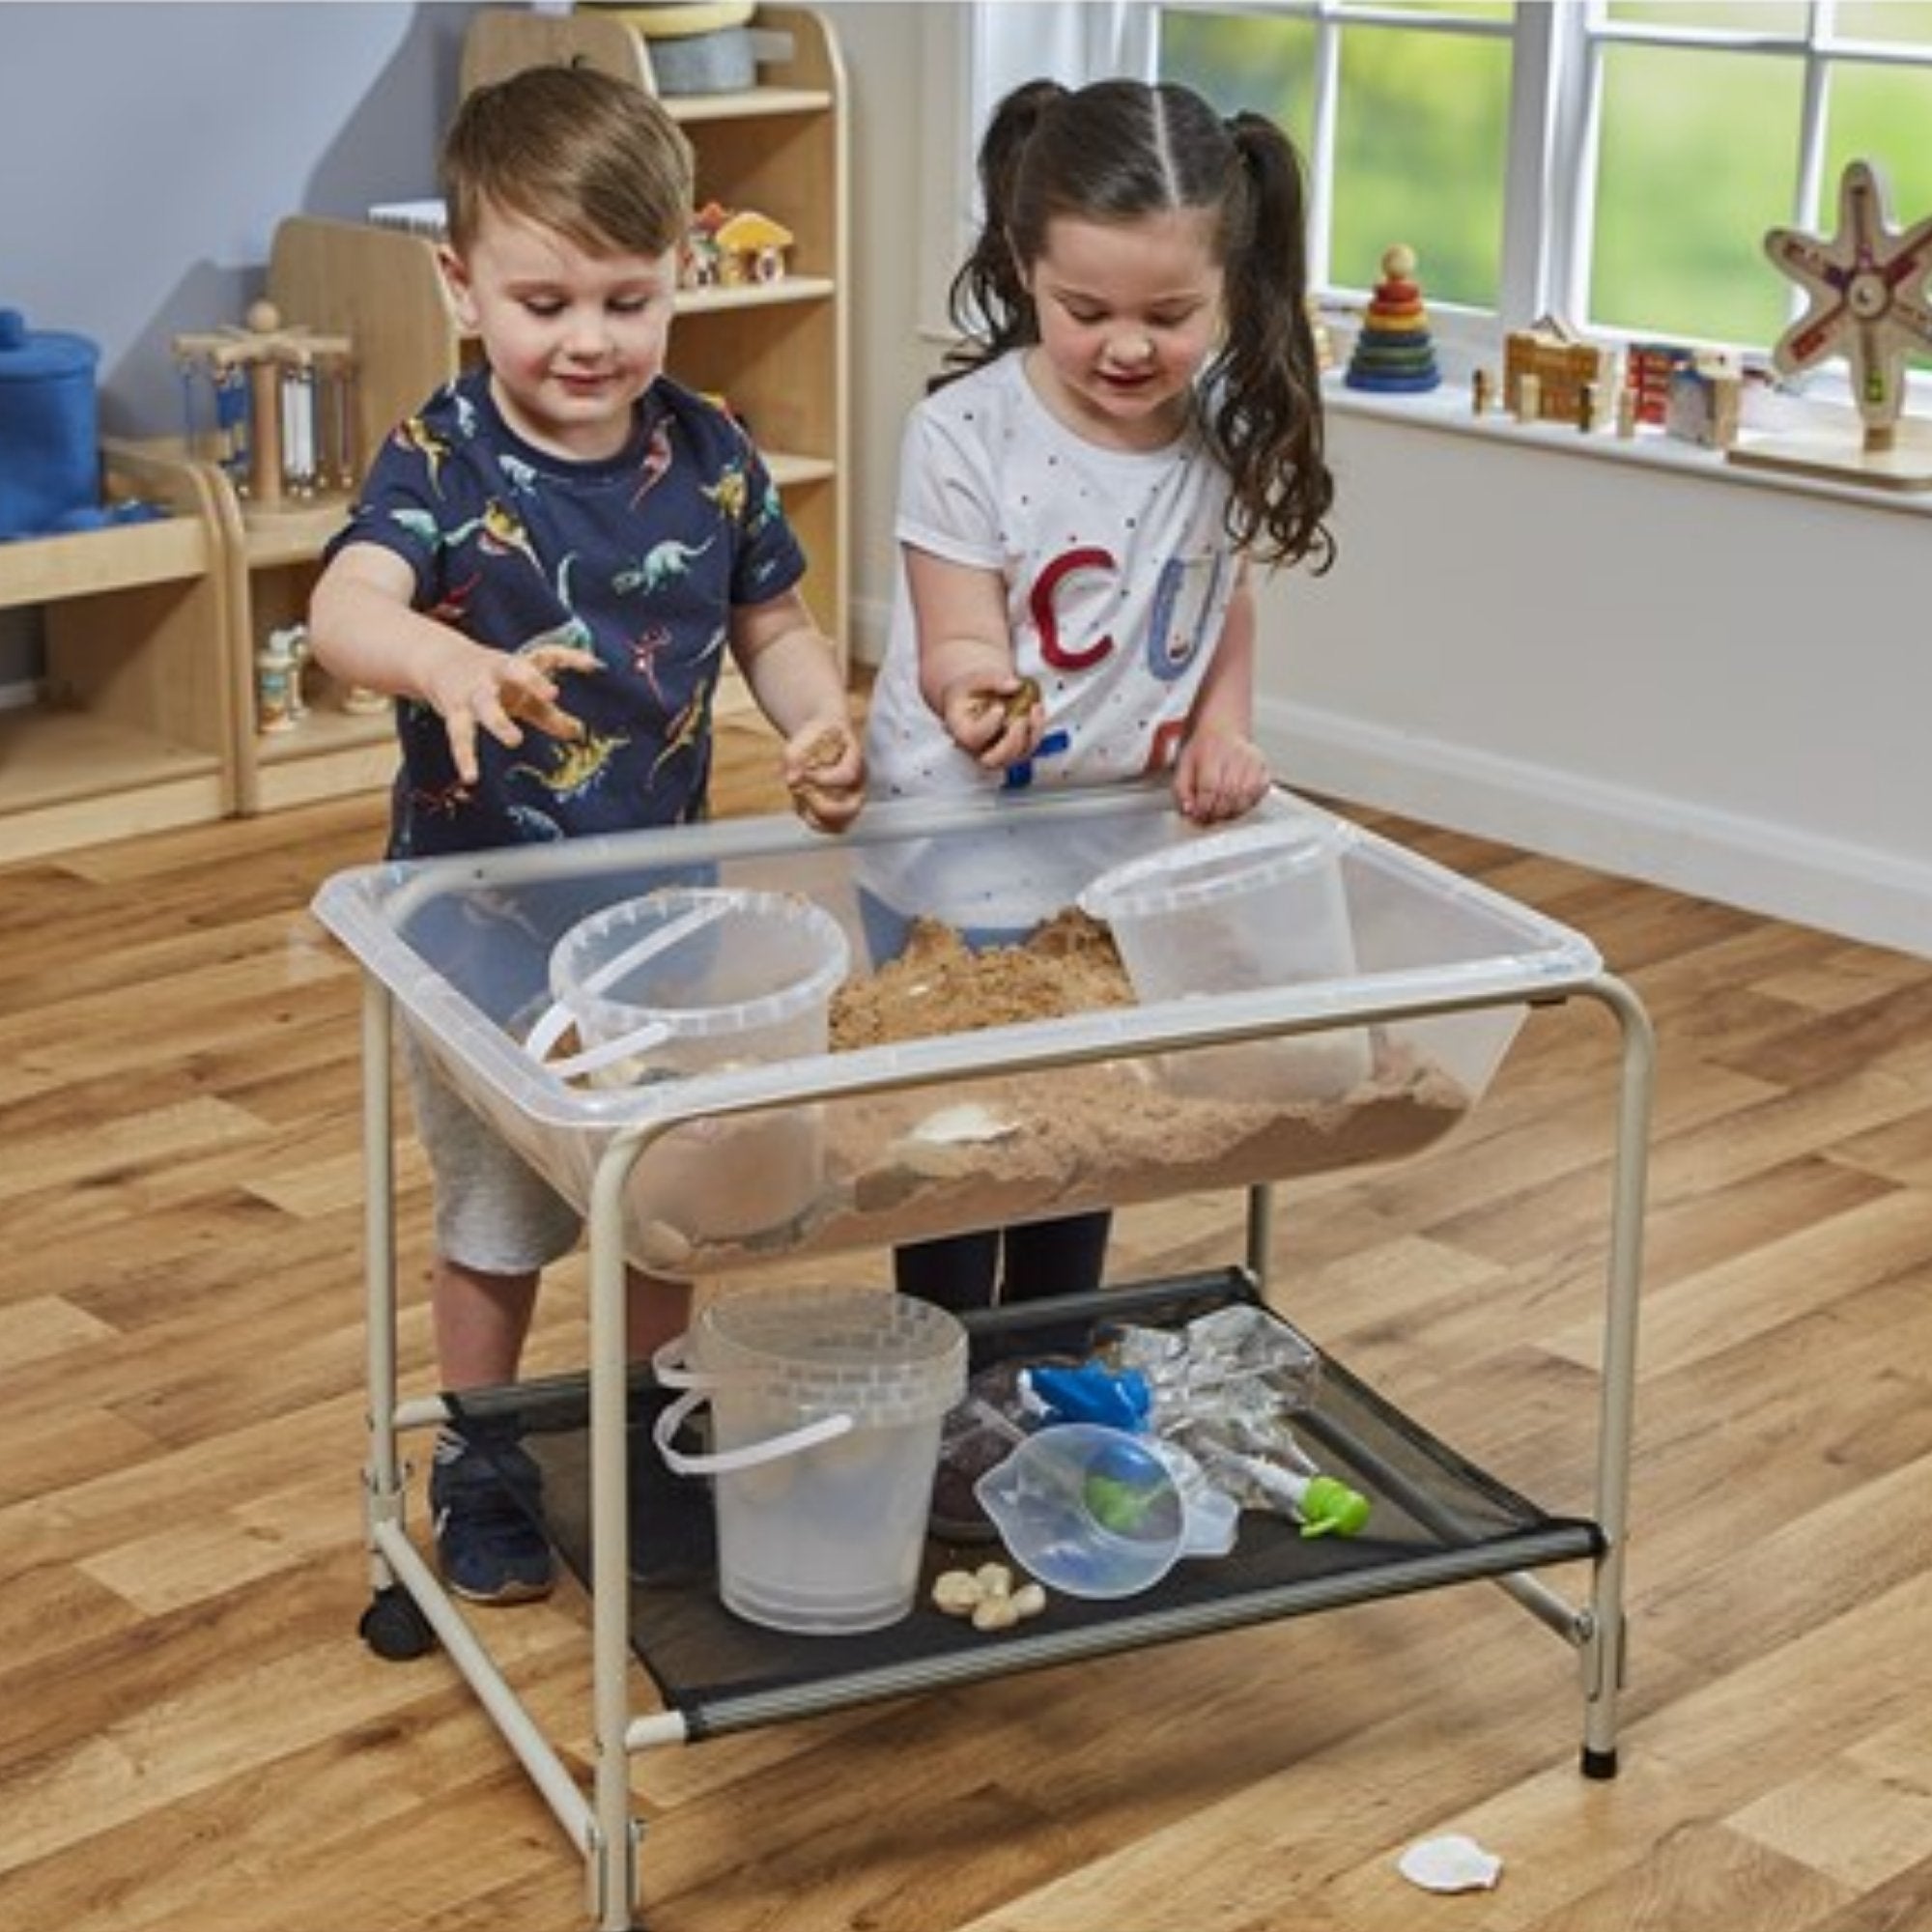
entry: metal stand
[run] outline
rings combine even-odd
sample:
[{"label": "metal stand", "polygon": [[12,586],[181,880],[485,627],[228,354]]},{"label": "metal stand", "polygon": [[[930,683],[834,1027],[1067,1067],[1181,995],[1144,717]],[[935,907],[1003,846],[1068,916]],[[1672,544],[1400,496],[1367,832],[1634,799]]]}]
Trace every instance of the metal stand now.
[{"label": "metal stand", "polygon": [[[404,1403],[397,1393],[391,997],[372,974],[363,1000],[367,1236],[369,1449],[364,1490],[375,1598],[363,1633],[383,1655],[414,1655],[439,1638],[523,1763],[585,1862],[590,1918],[600,1932],[629,1932],[638,1900],[641,1823],[633,1813],[628,1770],[631,1752],[689,1740],[693,1727],[678,1710],[633,1719],[629,1707],[630,1622],[624,1190],[646,1148],[675,1122],[658,1121],[616,1134],[598,1162],[589,1208],[590,1293],[589,1431],[594,1775],[588,1795],[554,1749],[407,1532],[400,1432],[438,1423],[447,1411],[439,1400]],[[1527,987],[1472,997],[1420,997],[1347,1016],[1350,1024],[1581,997],[1605,1007],[1620,1028],[1621,1046],[1597,1437],[1593,1562],[1588,1601],[1574,1605],[1525,1571],[1510,1571],[1493,1580],[1581,1655],[1584,1694],[1582,1770],[1593,1778],[1614,1776],[1625,1640],[1623,1592],[1638,1305],[1655,1044],[1650,1023],[1634,994],[1618,979],[1603,975],[1550,996]],[[1120,1634],[1085,1642],[1086,1653],[1182,1635],[1228,1621],[1194,1615],[1122,1623]],[[1248,1192],[1245,1262],[1256,1283],[1265,1282],[1272,1228],[1270,1187]],[[978,1077],[1105,1056],[1101,1048],[1045,1060],[1037,1048],[988,1056],[974,1068]],[[1186,1041],[1219,1043],[1322,1028],[1321,1020],[1274,1030],[1194,1020]],[[881,1093],[917,1082],[890,1075],[856,1082],[827,1076],[842,1095]],[[1362,1600],[1378,1591],[1358,1585],[1260,1615]],[[981,1676],[1003,1668],[989,1651]],[[804,1704],[772,1715],[804,1714]]]}]

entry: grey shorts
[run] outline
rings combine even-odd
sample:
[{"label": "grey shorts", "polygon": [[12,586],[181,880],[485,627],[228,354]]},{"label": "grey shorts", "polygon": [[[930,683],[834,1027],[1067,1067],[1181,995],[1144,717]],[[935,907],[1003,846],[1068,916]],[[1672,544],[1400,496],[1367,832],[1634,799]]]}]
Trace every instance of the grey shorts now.
[{"label": "grey shorts", "polygon": [[583,1227],[579,1212],[453,1090],[405,1028],[403,1039],[417,1130],[433,1175],[435,1239],[440,1256],[466,1268],[493,1274],[519,1274],[539,1270],[573,1250]]}]

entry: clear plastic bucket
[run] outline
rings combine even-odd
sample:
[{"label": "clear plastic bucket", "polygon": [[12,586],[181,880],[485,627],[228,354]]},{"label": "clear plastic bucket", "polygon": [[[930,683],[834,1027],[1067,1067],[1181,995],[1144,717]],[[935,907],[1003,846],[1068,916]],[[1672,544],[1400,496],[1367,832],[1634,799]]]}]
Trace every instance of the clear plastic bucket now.
[{"label": "clear plastic bucket", "polygon": [[[831,997],[849,970],[850,949],[843,928],[828,911],[798,895],[766,892],[678,887],[605,907],[565,932],[549,958],[553,1005],[528,1035],[526,1049],[562,1076],[626,1086],[826,1053]],[[648,1150],[639,1165],[633,1197],[636,1213],[708,1238],[736,1238],[784,1225],[816,1201],[823,1181],[822,1117],[818,1107],[805,1106],[695,1121],[673,1128]],[[572,1025],[581,1042],[575,1054],[552,1059],[552,1050]]]},{"label": "clear plastic bucket", "polygon": [[810,900],[785,893],[676,887],[602,908],[568,930],[551,952],[550,980],[554,1005],[529,1037],[529,1050],[544,1059],[568,1023],[575,1023],[582,1048],[570,1062],[552,1063],[556,1071],[594,1072],[612,1085],[679,1077],[733,1064],[774,1062],[826,1051],[831,995],[849,971],[849,944],[838,920]]},{"label": "clear plastic bucket", "polygon": [[[749,1621],[795,1633],[848,1634],[885,1627],[908,1615],[916,1597],[943,1418],[964,1394],[967,1367],[966,1332],[954,1317],[931,1304],[887,1292],[833,1289],[734,1293],[706,1303],[691,1332],[658,1351],[659,1380],[686,1391],[658,1417],[654,1438],[668,1464],[678,1473],[713,1477],[718,1528],[720,1595],[726,1607]],[[680,1452],[671,1438],[693,1407],[709,1403],[714,1448],[704,1456]]]},{"label": "clear plastic bucket", "polygon": [[[1352,980],[1357,964],[1340,862],[1346,837],[1338,827],[1264,822],[1194,837],[1116,867],[1091,882],[1078,898],[1081,909],[1109,927],[1139,1000],[1145,1004],[1238,991],[1266,990]],[[1168,1055],[1162,1061],[1162,1076],[1175,1091],[1213,1097],[1268,1102],[1339,1098],[1356,1088],[1372,1072],[1373,1053],[1364,1029],[1352,1028]]]}]

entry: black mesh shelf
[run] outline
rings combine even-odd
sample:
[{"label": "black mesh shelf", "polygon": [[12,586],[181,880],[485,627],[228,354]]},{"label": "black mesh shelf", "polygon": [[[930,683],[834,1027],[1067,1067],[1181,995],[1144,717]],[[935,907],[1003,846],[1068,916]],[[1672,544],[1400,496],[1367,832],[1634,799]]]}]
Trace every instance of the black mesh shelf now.
[{"label": "black mesh shelf", "polygon": [[[1547,1514],[1431,1435],[1322,1352],[1321,1399],[1293,1422],[1324,1468],[1373,1498],[1369,1534],[1304,1540],[1291,1522],[1247,1511],[1234,1553],[1224,1558],[1184,1560],[1151,1591],[1105,1603],[1053,1593],[1046,1615],[992,1635],[931,1608],[924,1588],[941,1569],[976,1566],[998,1548],[928,1544],[921,1593],[911,1615],[888,1629],[852,1635],[792,1634],[750,1624],[723,1606],[712,1577],[632,1590],[631,1646],[692,1737],[724,1733],[848,1705],[1602,1554],[1603,1536],[1590,1520]],[[462,1398],[460,1413],[515,1421],[545,1478],[543,1525],[573,1572],[589,1577],[588,1377],[576,1375]],[[1233,1300],[1256,1300],[1245,1271],[1228,1269],[968,1318],[976,1350],[1024,1349],[1029,1328],[1062,1331],[1068,1321],[1176,1325]],[[712,1503],[703,1484],[678,1484],[674,1518],[633,1525],[633,1540],[699,1534]],[[633,1414],[632,1464],[657,1457],[645,1423]],[[633,1392],[656,1394],[640,1370]]]}]

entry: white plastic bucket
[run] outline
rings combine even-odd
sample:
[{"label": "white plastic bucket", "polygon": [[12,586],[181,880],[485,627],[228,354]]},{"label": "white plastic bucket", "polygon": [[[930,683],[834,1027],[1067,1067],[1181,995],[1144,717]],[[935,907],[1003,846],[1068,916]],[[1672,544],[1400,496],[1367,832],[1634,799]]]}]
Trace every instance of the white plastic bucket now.
[{"label": "white plastic bucket", "polygon": [[[827,1052],[830,1000],[850,968],[849,944],[839,922],[818,905],[794,894],[677,887],[602,908],[567,931],[551,952],[550,975],[554,1003],[526,1037],[526,1049],[565,1078],[587,1075],[600,1085],[635,1085]],[[680,1229],[692,1241],[737,1238],[785,1224],[812,1205],[823,1181],[822,1116],[812,1105],[696,1120],[673,1128],[648,1150],[639,1165],[633,1207],[639,1218]],[[581,1048],[564,1059],[549,1057],[559,1038],[574,1024]]]},{"label": "white plastic bucket", "polygon": [[[1350,980],[1358,971],[1340,863],[1346,836],[1336,827],[1265,821],[1190,838],[1112,868],[1090,883],[1079,897],[1080,909],[1108,926],[1141,1003]],[[1163,1078],[1177,1091],[1211,1097],[1263,1101],[1341,1098],[1371,1073],[1374,1055],[1364,1029],[1352,1028],[1168,1055],[1162,1062]]]},{"label": "white plastic bucket", "polygon": [[582,1050],[568,1060],[549,1062],[556,1072],[595,1072],[611,1085],[684,1076],[732,1064],[773,1062],[826,1051],[831,995],[849,971],[849,944],[838,920],[810,900],[789,894],[711,888],[671,888],[602,908],[569,929],[551,952],[550,980],[554,1003],[527,1037],[527,1050],[545,1060],[568,1025],[576,1025]]},{"label": "white plastic bucket", "polygon": [[[706,1303],[691,1332],[658,1350],[659,1380],[684,1390],[653,1426],[657,1447],[674,1472],[715,1478],[721,1600],[736,1614],[755,1623],[794,1633],[847,1634],[886,1627],[909,1614],[915,1601],[944,1415],[964,1396],[967,1366],[966,1332],[954,1317],[932,1304],[885,1292],[833,1289],[735,1293]],[[680,1452],[671,1437],[696,1406],[709,1403],[714,1449],[703,1456]]]}]

